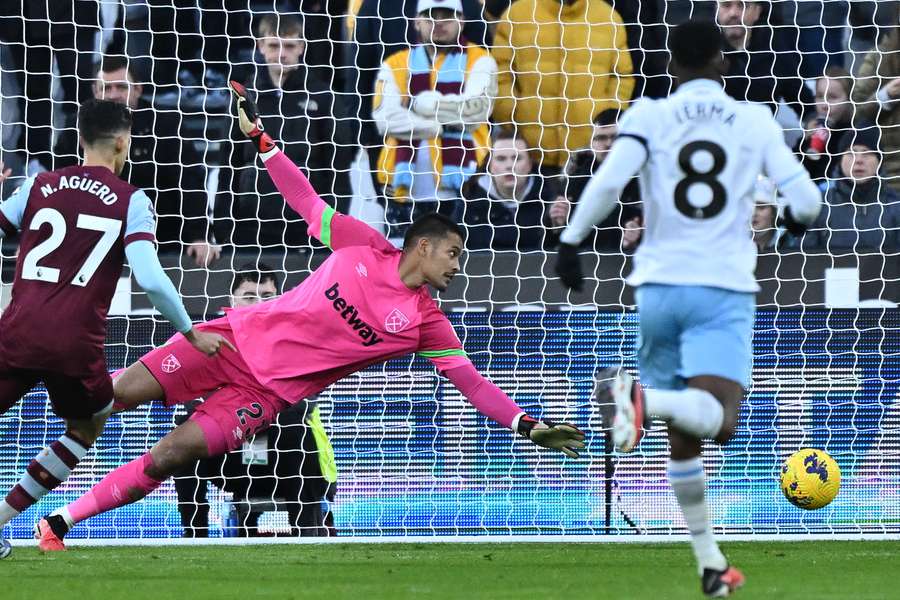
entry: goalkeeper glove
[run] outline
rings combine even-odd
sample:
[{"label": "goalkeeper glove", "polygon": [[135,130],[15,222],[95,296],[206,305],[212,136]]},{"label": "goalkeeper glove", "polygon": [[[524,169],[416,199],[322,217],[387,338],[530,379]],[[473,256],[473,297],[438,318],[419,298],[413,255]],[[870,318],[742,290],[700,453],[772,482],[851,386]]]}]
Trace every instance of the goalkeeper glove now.
[{"label": "goalkeeper glove", "polygon": [[258,154],[272,150],[276,147],[275,143],[269,135],[264,132],[264,128],[254,101],[250,98],[246,89],[241,83],[231,80],[229,84],[237,103],[237,113],[240,130],[251,140]]},{"label": "goalkeeper glove", "polygon": [[542,447],[560,450],[570,458],[579,458],[578,450],[585,447],[584,440],[585,436],[583,432],[571,424],[558,424],[549,420],[538,421],[524,414],[520,419],[517,428],[519,434],[527,438],[537,445]]},{"label": "goalkeeper glove", "polygon": [[580,258],[577,247],[566,243],[560,243],[558,247],[557,254],[556,272],[562,282],[565,286],[578,292],[582,291],[584,277],[582,271]]}]

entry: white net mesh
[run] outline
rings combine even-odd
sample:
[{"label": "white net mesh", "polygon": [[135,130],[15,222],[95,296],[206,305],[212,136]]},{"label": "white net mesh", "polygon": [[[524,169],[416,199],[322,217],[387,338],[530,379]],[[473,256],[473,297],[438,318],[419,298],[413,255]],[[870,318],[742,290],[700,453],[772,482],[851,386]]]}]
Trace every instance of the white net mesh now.
[{"label": "white net mesh", "polygon": [[[447,19],[417,24],[415,2],[252,1],[174,2],[101,0],[48,10],[44,3],[14,2],[0,9],[0,132],[3,159],[13,174],[3,185],[4,198],[30,173],[76,163],[79,154],[74,115],[78,101],[97,93],[135,107],[134,140],[126,178],[152,195],[158,215],[161,259],[195,318],[212,317],[228,302],[235,273],[265,262],[287,290],[303,279],[326,255],[296,214],[285,205],[247,143],[233,130],[226,81],[239,78],[254,92],[268,130],[329,203],[399,240],[416,215],[437,209],[466,225],[469,251],[463,275],[441,299],[472,361],[530,414],[574,423],[589,432],[586,456],[577,462],[539,451],[481,416],[423,359],[395,359],[338,382],[315,401],[330,443],[315,435],[306,406],[238,453],[191,467],[143,501],[80,524],[70,536],[105,539],[277,533],[348,536],[589,535],[672,534],[686,531],[665,477],[666,445],[661,426],[628,458],[613,457],[590,397],[595,369],[621,362],[636,375],[637,316],[624,278],[640,233],[640,193],[631,185],[619,210],[591,237],[588,291],[568,296],[552,275],[553,249],[572,205],[614,139],[617,116],[637,95],[667,96],[673,85],[666,71],[668,31],[688,17],[719,18],[731,47],[728,92],[772,106],[811,173],[824,186],[829,217],[802,240],[780,235],[763,201],[754,222],[761,257],[757,274],[762,287],[755,331],[753,382],[734,441],[722,449],[707,445],[705,457],[715,526],[729,533],[897,533],[900,522],[900,422],[895,409],[900,383],[897,255],[900,207],[894,191],[898,161],[893,85],[900,80],[896,3],[791,2],[587,1],[465,2],[465,40],[488,49],[469,48],[462,60],[401,53],[416,36],[446,36]],[[140,455],[184,416],[155,405],[113,417],[100,441],[63,485],[9,525],[12,538],[29,537],[36,518],[81,495],[109,470]],[[40,390],[0,417],[0,490],[11,488],[34,456],[63,432]],[[835,504],[816,512],[802,512],[782,500],[776,479],[781,459],[804,445],[827,449],[843,469],[843,489]],[[148,316],[149,301],[124,279],[113,306],[108,347],[110,369],[126,366],[169,337],[170,326]],[[879,150],[880,168],[872,179],[842,163],[846,137]],[[4,306],[15,266],[15,240],[3,240]]]}]

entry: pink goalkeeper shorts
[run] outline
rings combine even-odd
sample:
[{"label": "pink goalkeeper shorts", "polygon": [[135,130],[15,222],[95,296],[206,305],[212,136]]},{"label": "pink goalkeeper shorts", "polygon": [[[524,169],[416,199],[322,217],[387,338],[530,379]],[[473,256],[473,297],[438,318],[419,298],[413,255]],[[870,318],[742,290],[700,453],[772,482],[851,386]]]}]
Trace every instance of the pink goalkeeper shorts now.
[{"label": "pink goalkeeper shorts", "polygon": [[[240,353],[224,347],[215,357],[208,357],[194,348],[180,333],[168,343],[147,353],[139,360],[150,372],[163,388],[165,406],[187,403],[198,398],[206,398],[191,416],[204,431],[210,456],[215,456],[240,447],[246,438],[270,426],[275,420],[279,412],[290,405],[256,380]],[[234,336],[227,319],[223,317],[201,324],[197,328],[205,332],[220,334],[234,344]]]}]

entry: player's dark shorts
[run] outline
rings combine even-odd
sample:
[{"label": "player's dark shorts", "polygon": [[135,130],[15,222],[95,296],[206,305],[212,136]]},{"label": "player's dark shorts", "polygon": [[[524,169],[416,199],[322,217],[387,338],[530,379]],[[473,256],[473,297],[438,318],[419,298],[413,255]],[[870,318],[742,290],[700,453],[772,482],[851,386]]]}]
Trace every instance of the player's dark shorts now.
[{"label": "player's dark shorts", "polygon": [[111,410],[113,399],[113,390],[112,381],[104,362],[99,362],[86,371],[86,375],[75,377],[48,370],[25,369],[11,366],[0,352],[0,414],[4,413],[39,382],[43,381],[47,389],[54,412],[60,417],[66,419],[87,419]]}]

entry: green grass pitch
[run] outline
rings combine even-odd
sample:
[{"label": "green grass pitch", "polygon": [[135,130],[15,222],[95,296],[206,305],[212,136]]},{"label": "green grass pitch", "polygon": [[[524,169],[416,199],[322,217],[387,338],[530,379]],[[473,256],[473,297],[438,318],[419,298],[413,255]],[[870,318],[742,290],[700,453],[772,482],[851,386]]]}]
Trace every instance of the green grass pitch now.
[{"label": "green grass pitch", "polygon": [[[7,599],[135,600],[169,598],[181,600],[271,598],[281,600],[306,598],[345,599],[457,598],[462,599],[639,599],[662,600],[702,597],[687,544],[569,544],[555,543],[429,544],[361,544],[141,547],[75,547],[64,553],[41,556],[36,548],[17,548],[11,558],[0,562],[0,598]],[[747,575],[747,585],[734,596],[745,599],[803,598],[813,600],[900,599],[896,576],[899,563],[896,542],[724,543],[726,555]]]}]

